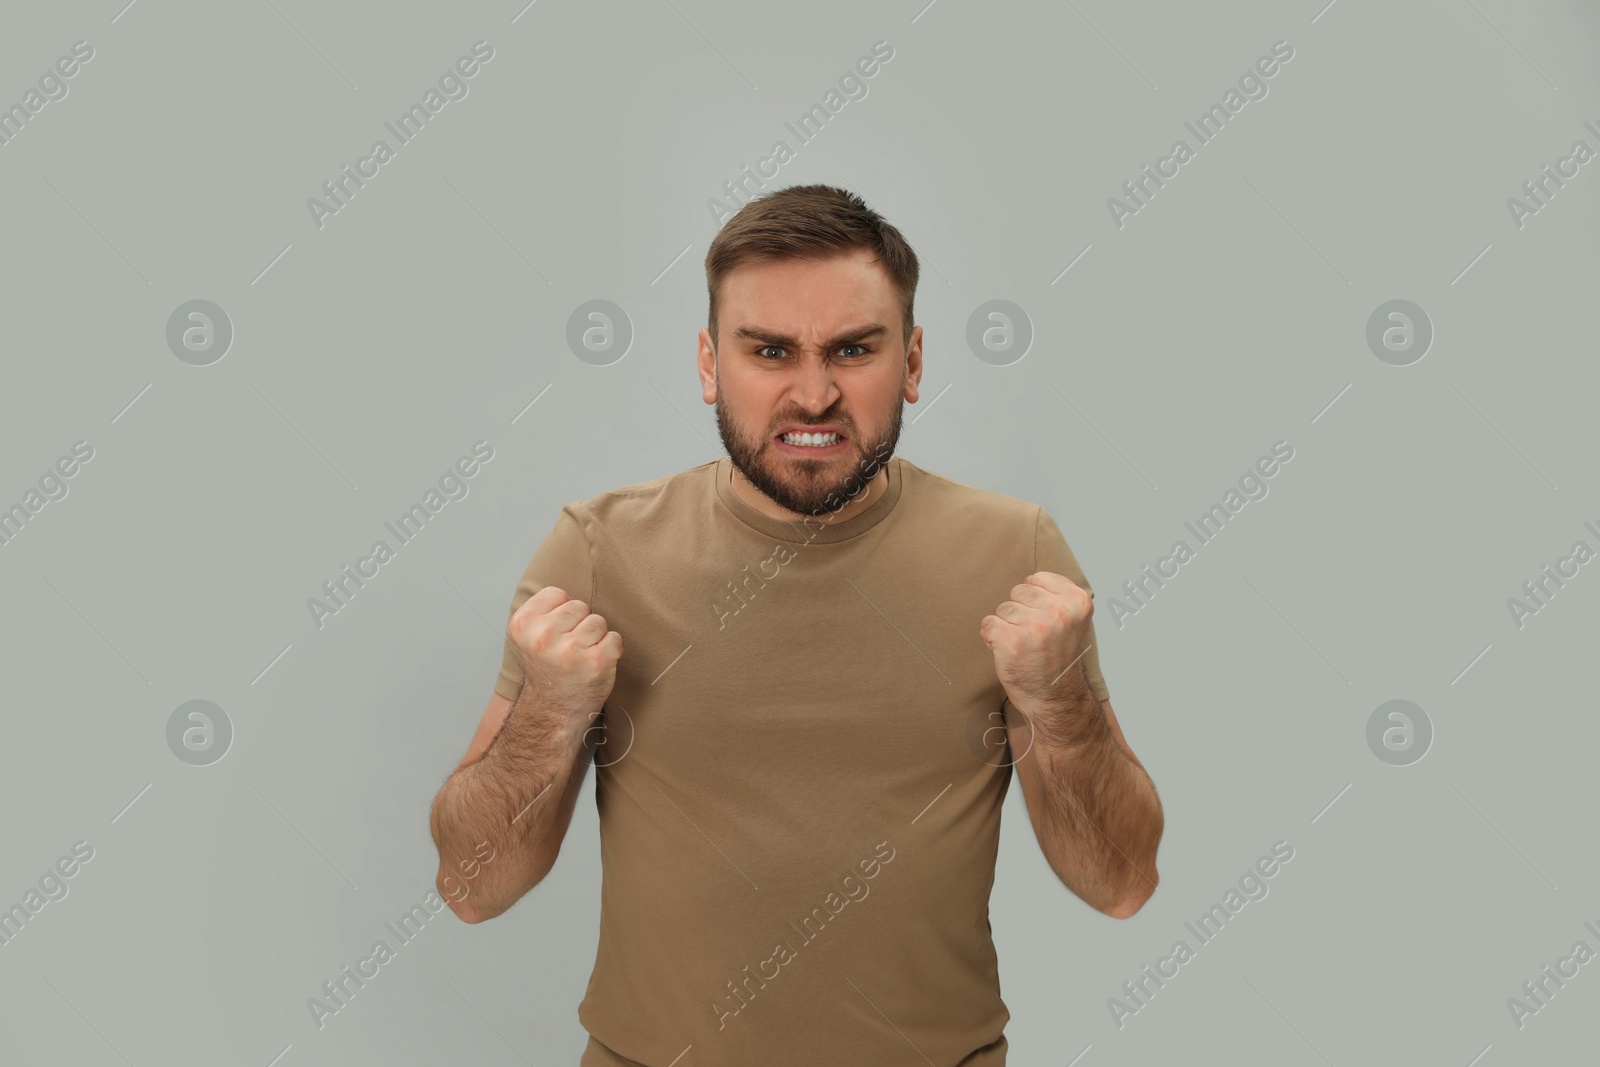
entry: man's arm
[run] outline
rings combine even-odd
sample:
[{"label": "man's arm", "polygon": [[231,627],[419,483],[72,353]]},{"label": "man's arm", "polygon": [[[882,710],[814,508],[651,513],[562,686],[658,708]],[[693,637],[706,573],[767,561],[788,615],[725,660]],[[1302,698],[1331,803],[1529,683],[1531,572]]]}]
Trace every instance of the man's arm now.
[{"label": "man's arm", "polygon": [[[567,733],[566,716],[550,716],[526,685],[516,703],[494,693],[463,760],[438,793],[430,813],[430,829],[442,862],[435,881],[439,892],[461,920],[474,924],[501,914],[549,874],[559,854],[593,750],[579,733],[576,745]],[[486,842],[493,850],[489,862],[473,863],[473,851]],[[463,863],[472,868],[471,874],[454,869]]]},{"label": "man's arm", "polygon": [[[589,728],[612,690],[622,649],[621,635],[608,629],[605,619],[555,586],[544,586],[515,608],[507,627],[507,646],[526,670],[516,703],[494,695],[463,761],[439,791],[430,813],[430,829],[440,855],[439,890],[459,917],[472,924],[501,914],[546,876],[556,860],[578,789],[594,751]],[[494,849],[472,873],[466,894],[451,891],[454,865],[483,845]]]},{"label": "man's arm", "polygon": [[1031,716],[1034,724],[1051,723],[1054,731],[1047,735],[1045,726],[1030,727],[1029,719],[1012,710],[1007,719],[1007,735],[1013,753],[1020,753],[1015,765],[1037,840],[1056,875],[1083,900],[1113,918],[1130,918],[1155,891],[1159,878],[1155,862],[1164,824],[1163,808],[1151,780],[1123,735],[1109,700],[1097,701],[1090,691],[1080,663],[1067,672],[1074,683],[1062,686],[1064,705],[1048,716]]}]

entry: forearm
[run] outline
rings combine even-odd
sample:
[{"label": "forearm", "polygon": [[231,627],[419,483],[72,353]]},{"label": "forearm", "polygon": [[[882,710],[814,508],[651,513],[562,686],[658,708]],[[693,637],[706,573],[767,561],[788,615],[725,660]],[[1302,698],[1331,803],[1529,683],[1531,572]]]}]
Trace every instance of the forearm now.
[{"label": "forearm", "polygon": [[1035,734],[1032,756],[1037,757],[1043,804],[1037,826],[1042,846],[1054,870],[1079,896],[1106,913],[1122,918],[1135,913],[1157,886],[1156,855],[1165,819],[1153,782],[1138,761],[1118,743],[1099,703],[1084,683],[1068,699],[1068,704],[1034,720]]},{"label": "forearm", "polygon": [[[501,914],[545,876],[555,862],[574,800],[572,786],[580,779],[591,751],[584,743],[586,725],[567,711],[550,707],[531,686],[525,686],[486,753],[475,762],[458,769],[438,792],[430,816],[430,829],[440,856],[439,890],[459,916],[472,923]],[[494,848],[495,861],[481,866],[466,887],[467,896],[448,892],[445,879],[452,876],[457,884],[465,881],[456,868],[457,858],[469,857],[483,841]]]}]

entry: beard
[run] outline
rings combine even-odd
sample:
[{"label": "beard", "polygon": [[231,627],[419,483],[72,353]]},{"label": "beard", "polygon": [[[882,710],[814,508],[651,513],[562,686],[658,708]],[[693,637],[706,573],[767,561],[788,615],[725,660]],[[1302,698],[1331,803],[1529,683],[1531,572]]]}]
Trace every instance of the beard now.
[{"label": "beard", "polygon": [[893,408],[888,430],[873,440],[862,440],[836,406],[814,420],[796,412],[776,422],[775,426],[791,422],[801,425],[824,425],[831,422],[844,427],[847,449],[834,457],[814,459],[779,454],[772,444],[774,433],[759,437],[745,437],[735,425],[724,403],[719,379],[715,414],[721,439],[734,467],[760,492],[781,508],[805,516],[832,514],[855,500],[892,456],[901,431],[904,403],[903,393]]}]

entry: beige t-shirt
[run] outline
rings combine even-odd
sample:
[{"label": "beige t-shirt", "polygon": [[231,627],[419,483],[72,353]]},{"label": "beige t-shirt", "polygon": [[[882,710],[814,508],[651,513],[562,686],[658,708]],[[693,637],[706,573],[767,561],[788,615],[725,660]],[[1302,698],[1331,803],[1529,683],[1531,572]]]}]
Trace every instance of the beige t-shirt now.
[{"label": "beige t-shirt", "polygon": [[[578,1018],[593,1038],[582,1064],[667,1066],[692,1045],[682,1064],[778,1067],[848,1063],[997,1067],[1005,1063],[1007,1021],[988,916],[1002,804],[1012,773],[999,717],[1006,698],[978,626],[1031,572],[1049,569],[1091,589],[1058,526],[1040,506],[945,479],[895,455],[887,464],[888,489],[870,508],[841,522],[786,522],[761,514],[734,495],[726,458],[566,505],[517,586],[511,612],[546,584],[584,601],[623,636],[624,648],[595,760],[603,878],[598,951]],[[521,691],[523,669],[508,646],[494,691],[514,701]],[[1081,663],[1093,694],[1108,699],[1092,633]]]}]

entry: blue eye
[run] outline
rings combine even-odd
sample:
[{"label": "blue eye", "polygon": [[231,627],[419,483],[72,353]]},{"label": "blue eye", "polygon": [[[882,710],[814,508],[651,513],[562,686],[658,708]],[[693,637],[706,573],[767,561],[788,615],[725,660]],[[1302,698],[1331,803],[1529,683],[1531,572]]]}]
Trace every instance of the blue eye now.
[{"label": "blue eye", "polygon": [[[757,356],[766,361],[775,362],[786,357],[787,353],[781,346],[771,345],[765,345],[756,349]],[[841,346],[840,355],[849,360],[854,361],[865,357],[871,352],[866,346],[859,344],[849,344]],[[768,350],[776,352],[776,356],[770,356],[766,354]],[[844,350],[857,350],[852,355]]]}]

